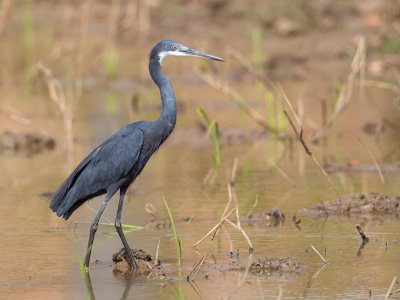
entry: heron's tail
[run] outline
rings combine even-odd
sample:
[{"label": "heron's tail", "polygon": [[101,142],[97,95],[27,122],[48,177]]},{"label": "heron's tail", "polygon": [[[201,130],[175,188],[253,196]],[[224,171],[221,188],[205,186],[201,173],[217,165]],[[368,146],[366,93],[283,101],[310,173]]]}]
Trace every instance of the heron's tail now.
[{"label": "heron's tail", "polygon": [[68,219],[70,215],[65,215],[65,214],[68,210],[71,207],[68,204],[69,197],[67,197],[68,192],[68,188],[67,179],[62,185],[56,193],[53,198],[51,202],[50,207],[52,211],[56,213],[58,217],[63,216],[66,220]]}]

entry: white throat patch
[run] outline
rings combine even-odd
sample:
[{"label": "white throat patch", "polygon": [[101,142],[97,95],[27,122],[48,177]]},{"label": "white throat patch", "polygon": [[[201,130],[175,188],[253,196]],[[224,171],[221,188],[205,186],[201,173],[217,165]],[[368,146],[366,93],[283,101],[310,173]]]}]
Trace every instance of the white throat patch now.
[{"label": "white throat patch", "polygon": [[164,57],[169,56],[187,56],[187,54],[177,51],[163,51],[165,52],[160,52],[159,55],[158,54],[160,64],[161,64],[164,58]]}]

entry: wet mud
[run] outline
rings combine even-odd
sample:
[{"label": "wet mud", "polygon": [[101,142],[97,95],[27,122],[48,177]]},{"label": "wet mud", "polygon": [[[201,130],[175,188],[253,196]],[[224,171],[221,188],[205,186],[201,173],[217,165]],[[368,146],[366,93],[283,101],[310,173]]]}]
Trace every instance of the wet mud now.
[{"label": "wet mud", "polygon": [[15,152],[22,152],[31,154],[40,152],[47,149],[53,149],[55,146],[55,142],[52,138],[31,133],[17,133],[10,131],[4,131],[0,136],[0,153],[4,151]]},{"label": "wet mud", "polygon": [[330,215],[365,216],[384,216],[388,215],[398,217],[400,214],[400,196],[395,196],[383,195],[376,193],[371,193],[366,195],[362,194],[360,195],[346,195],[336,199],[325,201],[306,210],[308,214],[313,217],[325,217]]},{"label": "wet mud", "polygon": [[[161,269],[161,263],[158,259],[156,262],[151,256],[151,255],[140,249],[132,249],[133,254],[139,270],[136,271],[136,275],[141,275],[145,276],[149,275],[155,271]],[[114,263],[113,270],[116,272],[125,273],[132,272],[133,270],[129,263],[128,256],[124,247],[121,250],[113,254],[112,259]]]},{"label": "wet mud", "polygon": [[303,263],[296,258],[290,257],[280,258],[254,257],[250,265],[247,259],[237,259],[235,258],[228,261],[219,262],[211,261],[204,263],[204,269],[208,271],[246,271],[247,268],[251,273],[257,274],[284,273],[289,273],[298,274],[304,272],[307,268]]},{"label": "wet mud", "polygon": [[240,222],[246,224],[250,225],[250,226],[254,224],[266,226],[278,227],[283,225],[285,221],[285,216],[283,212],[277,209],[273,208],[274,209],[268,209],[261,212],[251,213],[249,215],[240,217]]}]

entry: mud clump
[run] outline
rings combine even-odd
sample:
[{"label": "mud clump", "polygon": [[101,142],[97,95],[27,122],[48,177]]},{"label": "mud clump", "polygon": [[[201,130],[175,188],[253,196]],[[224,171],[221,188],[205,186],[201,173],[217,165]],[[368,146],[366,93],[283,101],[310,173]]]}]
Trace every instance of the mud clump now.
[{"label": "mud clump", "polygon": [[[138,249],[132,249],[133,254],[139,270],[136,271],[136,275],[141,275],[146,276],[148,275],[160,267],[160,261],[157,262],[152,259],[151,255],[147,254],[144,250]],[[113,254],[112,261],[113,259],[114,265],[113,270],[117,272],[125,273],[133,271],[133,269],[130,265],[128,256],[124,247],[118,252]]]},{"label": "mud clump", "polygon": [[240,217],[240,222],[246,224],[252,225],[253,224],[261,224],[265,226],[271,226],[276,227],[281,226],[283,225],[285,220],[285,216],[283,212],[277,209],[272,209],[268,210],[265,210],[261,212],[253,213],[249,214],[249,215],[244,217]]},{"label": "mud clump", "polygon": [[0,152],[5,151],[15,152],[20,151],[24,151],[30,153],[37,153],[46,149],[52,149],[55,147],[55,143],[54,139],[46,136],[42,136],[30,133],[16,133],[9,131],[4,131],[0,136]]},{"label": "mud clump", "polygon": [[400,196],[393,196],[383,195],[376,193],[371,193],[367,195],[347,195],[336,199],[325,201],[318,205],[311,207],[306,211],[313,217],[324,217],[328,215],[337,215],[360,216],[365,216],[369,215],[376,216],[389,215],[398,217],[400,214]]},{"label": "mud clump", "polygon": [[208,271],[240,271],[244,271],[248,268],[251,273],[259,273],[264,274],[266,273],[297,274],[301,273],[306,270],[306,266],[300,261],[296,258],[289,257],[285,258],[272,258],[260,257],[255,259],[254,257],[249,267],[247,259],[242,261],[238,259],[234,259],[230,261],[224,262],[215,263],[209,262],[205,264]]},{"label": "mud clump", "polygon": [[289,258],[260,258],[254,260],[250,267],[250,271],[254,273],[265,273],[265,272],[269,273],[273,272],[288,273],[299,273],[303,271],[305,267],[302,262],[295,258],[287,257]]}]

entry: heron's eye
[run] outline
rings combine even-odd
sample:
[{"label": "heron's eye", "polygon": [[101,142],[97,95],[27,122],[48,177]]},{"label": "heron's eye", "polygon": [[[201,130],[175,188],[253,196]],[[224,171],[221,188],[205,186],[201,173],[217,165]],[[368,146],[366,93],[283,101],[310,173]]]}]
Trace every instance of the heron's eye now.
[{"label": "heron's eye", "polygon": [[174,45],[173,47],[172,45],[172,50],[175,51],[179,50],[178,49],[178,47]]}]

